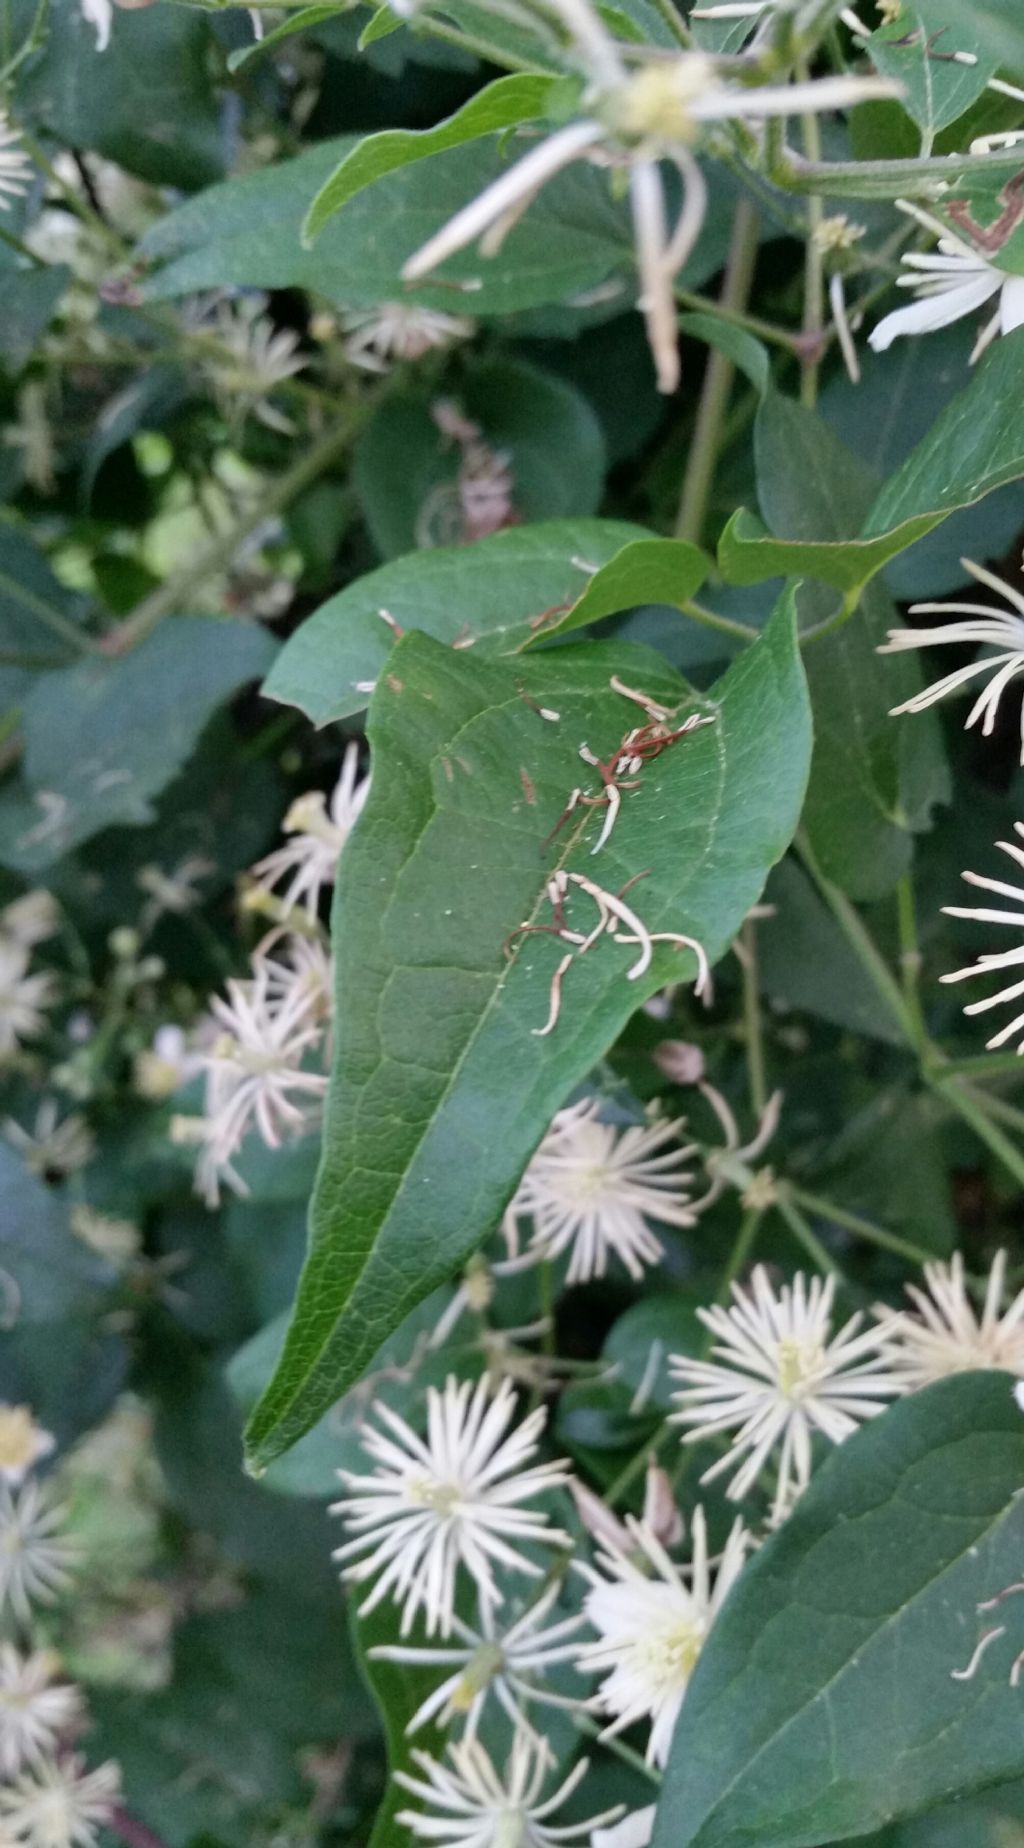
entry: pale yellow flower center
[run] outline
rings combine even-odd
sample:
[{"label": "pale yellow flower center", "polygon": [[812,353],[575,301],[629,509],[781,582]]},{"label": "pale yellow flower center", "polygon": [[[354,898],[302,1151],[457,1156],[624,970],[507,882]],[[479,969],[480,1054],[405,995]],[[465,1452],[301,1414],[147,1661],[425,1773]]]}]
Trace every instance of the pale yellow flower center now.
[{"label": "pale yellow flower center", "polygon": [[819,1341],[802,1342],[793,1336],[779,1341],[777,1353],[777,1378],[779,1391],[791,1400],[800,1400],[813,1385],[817,1377],[824,1358],[824,1351]]},{"label": "pale yellow flower center", "polygon": [[638,72],[608,99],[604,113],[610,127],[626,141],[647,140],[690,143],[697,138],[701,125],[693,119],[689,104],[715,83],[714,65],[699,54],[692,54],[669,63],[652,66]]},{"label": "pale yellow flower center", "polygon": [[449,1700],[449,1706],[454,1712],[461,1713],[467,1712],[476,1698],[489,1684],[502,1669],[504,1658],[500,1646],[495,1643],[484,1643],[474,1652]]},{"label": "pale yellow flower center", "polygon": [[7,1471],[19,1472],[27,1469],[38,1455],[40,1432],[26,1406],[6,1406],[0,1408],[0,1472]]},{"label": "pale yellow flower center", "polygon": [[409,1500],[417,1505],[429,1508],[445,1519],[451,1518],[460,1506],[462,1499],[462,1488],[456,1483],[443,1483],[424,1476],[409,1478],[406,1489]]},{"label": "pale yellow flower center", "polygon": [[635,1671],[662,1693],[667,1694],[685,1686],[692,1674],[703,1645],[704,1637],[702,1628],[696,1619],[681,1617],[653,1633],[636,1639],[631,1651]]}]

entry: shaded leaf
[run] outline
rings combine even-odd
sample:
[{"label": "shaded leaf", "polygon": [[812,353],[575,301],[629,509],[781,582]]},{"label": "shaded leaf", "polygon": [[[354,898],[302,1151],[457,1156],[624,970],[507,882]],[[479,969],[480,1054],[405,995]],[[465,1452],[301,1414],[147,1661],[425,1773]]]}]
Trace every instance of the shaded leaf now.
[{"label": "shaded leaf", "polygon": [[1021,1774],[1024,1756],[1019,1707],[1006,1678],[1017,1646],[1009,1637],[988,1652],[973,1681],[952,1679],[971,1657],[980,1629],[976,1606],[1018,1578],[1024,1519],[1019,1492],[1024,1473],[1024,1425],[1005,1373],[960,1375],[902,1401],[856,1433],[827,1459],[785,1525],[753,1557],[719,1617],[689,1687],[669,1759],[654,1837],[659,1848],[819,1848]]},{"label": "shaded leaf", "polygon": [[[312,1212],[312,1244],[281,1366],[250,1422],[250,1456],[258,1468],[293,1443],[359,1374],[399,1319],[452,1272],[491,1231],[555,1110],[611,1043],[644,996],[693,964],[666,948],[642,980],[626,982],[620,946],[607,939],[569,972],[563,1017],[549,1037],[540,1037],[560,945],[546,937],[519,937],[511,963],[502,960],[502,940],[524,917],[542,917],[547,867],[568,860],[612,890],[642,871],[642,914],[649,927],[687,930],[717,958],[734,933],[793,831],[803,796],[810,736],[790,599],[785,600],[766,632],[713,690],[717,722],[686,737],[651,764],[597,862],[587,852],[598,830],[594,815],[545,853],[543,844],[579,774],[579,740],[603,747],[634,722],[636,709],[609,690],[612,671],[670,701],[686,698],[686,687],[647,652],[594,643],[492,665],[413,633],[400,643],[370,708],[373,791],[341,865],[335,912],[339,1028],[322,1167]],[[560,712],[559,723],[547,723],[521,695]]]},{"label": "shaded leaf", "polygon": [[[602,494],[605,463],[604,439],[596,416],[586,398],[563,379],[520,361],[508,359],[473,364],[459,382],[458,407],[479,427],[482,439],[510,468],[512,507],[518,522],[594,513]],[[458,534],[463,520],[456,486],[461,450],[442,434],[430,413],[435,394],[413,391],[385,399],[356,443],[353,478],[374,541],[384,556],[395,556]]]},{"label": "shaded leaf", "polygon": [[[19,112],[65,147],[95,150],[144,180],[191,189],[207,185],[224,173],[224,156],[218,99],[212,83],[209,56],[211,40],[209,24],[190,9],[168,5],[145,11],[116,11],[107,49],[99,51],[95,29],[77,5],[55,7],[48,21],[45,47],[18,76]],[[21,33],[27,31],[35,9],[33,0],[18,0],[16,16]]]},{"label": "shaded leaf", "polygon": [[10,371],[18,372],[26,365],[38,340],[47,327],[73,274],[68,265],[55,264],[4,274],[4,314],[0,329],[0,352]]},{"label": "shaded leaf", "polygon": [[24,703],[24,782],[8,786],[0,795],[0,861],[24,872],[47,866],[108,825],[143,824],[153,818],[152,800],[183,765],[212,713],[244,684],[265,672],[277,645],[262,631],[247,624],[184,616],[168,621],[121,658],[91,657],[38,679]]},{"label": "shaded leaf", "polygon": [[732,583],[750,583],[781,574],[807,575],[853,595],[892,558],[939,525],[949,513],[977,502],[996,488],[1024,474],[1024,437],[1014,410],[1024,384],[1024,328],[999,340],[963,389],[934,422],[929,432],[877,495],[856,535],[822,542],[793,532],[771,536],[743,509],[730,520],[720,543],[719,560],[724,575]]},{"label": "shaded leaf", "polygon": [[[910,864],[913,829],[928,825],[932,804],[948,798],[948,780],[934,714],[923,714],[913,731],[890,718],[890,711],[920,686],[919,667],[909,654],[881,658],[875,651],[897,618],[882,586],[868,585],[855,615],[805,649],[805,663],[815,720],[815,751],[803,823],[822,873],[852,895],[866,899],[887,892]],[[811,542],[839,539],[860,521],[873,496],[874,479],[815,414],[775,393],[764,402],[757,417],[755,446],[761,507],[770,526]],[[821,620],[830,610],[829,594],[808,586],[801,594],[801,612]]]}]

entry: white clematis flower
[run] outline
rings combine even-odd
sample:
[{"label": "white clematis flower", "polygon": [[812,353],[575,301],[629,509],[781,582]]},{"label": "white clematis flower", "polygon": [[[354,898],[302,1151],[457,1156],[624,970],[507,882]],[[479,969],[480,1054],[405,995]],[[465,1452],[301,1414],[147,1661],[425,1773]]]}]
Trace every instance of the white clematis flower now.
[{"label": "white clematis flower", "polygon": [[[943,907],[947,915],[977,922],[1007,925],[1024,933],[1024,888],[967,871],[962,876],[966,883],[999,897],[1010,900],[1018,909],[999,909],[988,907]],[[974,963],[939,977],[943,983],[954,983],[980,975],[1020,968],[1024,963],[1024,943],[1007,950],[980,954]],[[981,1014],[1001,1005],[1019,1000],[1024,993],[1024,980],[1014,980],[989,997],[971,1003],[963,1009],[968,1016]],[[1024,1013],[1020,1013],[986,1042],[988,1050],[997,1050],[1024,1031]],[[1019,867],[1024,868],[1024,849],[1015,843],[1002,841],[995,844]],[[1024,841],[1024,823],[1014,823],[1015,833]],[[1018,1046],[1018,1052],[1024,1052],[1024,1037]]]},{"label": "white clematis flower", "polygon": [[496,1565],[537,1578],[542,1569],[520,1551],[523,1543],[569,1544],[567,1535],[549,1527],[546,1514],[521,1505],[565,1482],[569,1467],[560,1461],[522,1468],[536,1452],[547,1415],[541,1406],[510,1431],[517,1400],[507,1380],[491,1398],[486,1376],[474,1385],[449,1377],[443,1391],[427,1388],[427,1435],[422,1439],[403,1418],[382,1402],[375,1407],[380,1428],[366,1426],[362,1446],[378,1467],[371,1473],[338,1472],[349,1494],[330,1510],[343,1516],[353,1537],[333,1555],[345,1563],[343,1578],[358,1585],[373,1577],[377,1581],[361,1612],[372,1610],[389,1592],[402,1606],[401,1635],[407,1635],[420,1609],[424,1612],[428,1634],[452,1634],[458,1567],[464,1566],[474,1582],[482,1605],[494,1608],[504,1601],[493,1572]]},{"label": "white clematis flower", "polygon": [[[978,583],[1002,596],[1009,607],[1002,610],[986,604],[954,602],[911,605],[910,615],[925,614],[962,617],[966,620],[947,622],[937,627],[891,630],[878,653],[892,653],[946,644],[980,646],[986,651],[973,661],[945,675],[890,711],[892,716],[921,711],[984,676],[986,681],[965,722],[966,729],[980,722],[983,736],[992,735],[1000,700],[1014,678],[1024,669],[1024,596],[988,570],[964,558],[960,564]],[[1024,717],[1022,713],[1022,764],[1024,760]]]},{"label": "white clematis flower", "polygon": [[754,1269],[749,1290],[734,1284],[732,1305],[696,1311],[715,1338],[711,1362],[684,1355],[672,1358],[671,1365],[679,1385],[677,1421],[689,1426],[684,1441],[693,1442],[714,1434],[734,1433],[729,1450],[701,1478],[706,1482],[732,1470],[726,1494],[739,1501],[753,1489],[762,1470],[777,1453],[772,1519],[781,1519],[811,1478],[812,1438],[818,1432],[831,1444],[841,1444],[863,1421],[880,1413],[884,1402],[905,1389],[890,1367],[879,1330],[861,1330],[862,1317],[856,1313],[836,1334],[831,1331],[835,1278],[806,1280],[802,1272],[775,1293],[763,1265]]},{"label": "white clematis flower", "polygon": [[982,330],[971,356],[972,364],[998,334],[1005,334],[1024,324],[1024,276],[1011,274],[995,266],[980,252],[953,234],[936,218],[908,200],[896,204],[939,237],[937,253],[907,252],[903,258],[905,273],[898,278],[898,286],[915,290],[918,300],[885,316],[869,334],[869,344],[875,352],[885,352],[898,337],[929,333],[953,324],[998,297],[995,311]]},{"label": "white clematis flower", "polygon": [[691,1562],[686,1568],[675,1564],[649,1527],[631,1518],[626,1523],[635,1551],[628,1555],[611,1546],[598,1556],[599,1572],[590,1573],[592,1586],[585,1599],[583,1610],[601,1639],[580,1649],[576,1664],[583,1671],[608,1671],[594,1703],[614,1718],[603,1736],[613,1736],[643,1717],[652,1720],[647,1762],[664,1766],[687,1687],[715,1617],[742,1568],[750,1539],[740,1520],[734,1522],[716,1571],[711,1570],[703,1509],[699,1507],[693,1513]]}]

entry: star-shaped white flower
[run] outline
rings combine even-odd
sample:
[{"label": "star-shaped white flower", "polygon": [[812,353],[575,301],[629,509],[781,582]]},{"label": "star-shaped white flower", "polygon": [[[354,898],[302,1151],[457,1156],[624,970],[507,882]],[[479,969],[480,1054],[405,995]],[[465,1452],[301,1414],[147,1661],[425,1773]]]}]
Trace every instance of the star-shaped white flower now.
[{"label": "star-shaped white flower", "polygon": [[424,1667],[438,1666],[451,1670],[414,1713],[405,1730],[411,1736],[436,1715],[443,1727],[460,1717],[465,1718],[465,1738],[476,1736],[490,1693],[516,1729],[538,1738],[524,1711],[531,1701],[558,1707],[579,1707],[582,1703],[545,1689],[542,1676],[549,1667],[572,1659],[578,1652],[577,1636],[584,1620],[579,1613],[543,1628],[561,1590],[556,1582],[505,1631],[499,1631],[489,1604],[482,1605],[480,1631],[476,1631],[454,1614],[451,1628],[458,1641],[451,1647],[377,1646],[368,1651],[371,1658]]},{"label": "star-shaped white flower", "polygon": [[1024,1291],[1019,1291],[1005,1307],[1007,1252],[1001,1249],[991,1266],[979,1315],[969,1294],[962,1255],[957,1251],[948,1264],[936,1261],[924,1266],[924,1288],[912,1283],[905,1286],[914,1311],[877,1310],[890,1361],[907,1390],[917,1390],[951,1374],[978,1369],[1004,1370],[1024,1379]]},{"label": "star-shaped white flower", "polygon": [[9,1786],[0,1789],[0,1822],[24,1848],[94,1848],[100,1830],[108,1823],[120,1788],[120,1769],[111,1761],[90,1772],[79,1757],[65,1757],[58,1760],[45,1759],[24,1772]]},{"label": "star-shaped white flower", "polygon": [[345,354],[351,363],[374,373],[385,374],[392,363],[414,361],[433,349],[442,348],[473,337],[477,327],[472,320],[407,302],[382,302],[372,307],[347,310],[341,318]]},{"label": "star-shaped white flower", "polygon": [[338,859],[369,794],[370,777],[359,778],[359,744],[354,740],[346,747],[339,779],[328,804],[321,791],[309,792],[297,798],[288,809],[281,827],[290,839],[255,865],[252,870],[257,886],[268,894],[283,882],[286,888],[278,901],[284,913],[301,904],[312,921],[317,918],[321,894],[335,882]]},{"label": "star-shaped white flower", "polygon": [[[877,651],[884,654],[944,645],[981,647],[983,652],[974,660],[941,677],[890,711],[892,716],[920,712],[982,677],[985,682],[964,723],[967,730],[979,722],[984,737],[992,734],[1000,701],[1010,684],[1024,668],[1024,596],[987,569],[967,559],[960,560],[963,567],[977,582],[1001,596],[1009,608],[1001,609],[988,604],[968,602],[923,603],[911,606],[910,614],[961,617],[966,620],[944,622],[941,626],[892,630]],[[1022,712],[1022,741],[1021,760],[1024,764],[1024,716]]]},{"label": "star-shaped white flower", "polygon": [[424,1612],[428,1634],[452,1632],[459,1565],[469,1571],[483,1605],[499,1606],[503,1599],[492,1570],[497,1565],[538,1578],[542,1569],[519,1550],[524,1542],[569,1544],[567,1535],[550,1527],[545,1513],[521,1506],[567,1480],[568,1465],[558,1462],[522,1467],[535,1454],[547,1415],[542,1406],[511,1431],[517,1397],[506,1380],[491,1398],[486,1376],[474,1385],[449,1377],[443,1390],[427,1388],[427,1427],[425,1439],[383,1402],[375,1406],[379,1429],[367,1424],[362,1445],[378,1467],[370,1474],[338,1472],[350,1494],[332,1507],[354,1536],[333,1555],[346,1563],[343,1578],[358,1584],[377,1579],[361,1611],[371,1611],[389,1592],[402,1606],[402,1634],[407,1635],[420,1609]]},{"label": "star-shaped white flower", "polygon": [[21,197],[27,190],[28,180],[32,171],[30,159],[20,145],[20,132],[12,128],[6,113],[0,110],[0,211],[9,209],[7,197]]},{"label": "star-shaped white flower", "polygon": [[559,1112],[531,1161],[505,1216],[506,1236],[514,1247],[519,1218],[533,1218],[532,1248],[547,1259],[569,1253],[567,1283],[576,1285],[605,1275],[610,1257],[616,1257],[635,1281],[663,1257],[663,1246],[646,1221],[650,1218],[682,1228],[694,1225],[696,1217],[690,1206],[690,1161],[696,1149],[680,1141],[686,1123],[677,1119],[621,1128],[599,1121],[599,1104],[590,1098]]},{"label": "star-shaped white flower", "polygon": [[885,352],[898,337],[933,332],[963,318],[998,296],[995,312],[980,333],[971,357],[973,363],[998,334],[1006,334],[1024,324],[1024,276],[1010,274],[991,263],[986,257],[913,202],[900,200],[898,206],[939,237],[937,253],[906,252],[903,257],[905,271],[898,279],[898,286],[914,289],[918,299],[905,308],[895,310],[878,323],[869,336],[869,344],[875,352]]},{"label": "star-shaped white flower", "polygon": [[56,1000],[54,976],[47,972],[29,974],[30,953],[27,947],[11,938],[0,936],[0,1059],[11,1057],[21,1042],[39,1036],[45,1024],[44,1010]]},{"label": "star-shaped white flower", "polygon": [[32,1479],[15,1493],[0,1479],[0,1616],[8,1606],[16,1620],[24,1626],[29,1622],[33,1603],[51,1603],[69,1584],[74,1555],[70,1546],[58,1536],[65,1510],[52,1506]]},{"label": "star-shaped white flower", "polygon": [[24,1656],[8,1642],[0,1646],[0,1777],[13,1778],[21,1769],[55,1748],[61,1735],[80,1717],[82,1704],[79,1690],[74,1685],[54,1683],[60,1662],[52,1651],[43,1649]]},{"label": "star-shaped white flower", "polygon": [[587,1837],[591,1830],[621,1816],[622,1804],[582,1823],[549,1827],[547,1822],[582,1782],[590,1763],[583,1758],[551,1796],[542,1796],[548,1769],[548,1753],[521,1732],[515,1738],[504,1774],[500,1773],[479,1741],[465,1740],[448,1748],[450,1764],[442,1764],[422,1751],[411,1754],[422,1776],[397,1771],[395,1779],[425,1807],[400,1812],[395,1820],[415,1837],[432,1842],[436,1848],[546,1848]]},{"label": "star-shaped white flower", "polygon": [[584,1612],[601,1639],[581,1648],[576,1663],[581,1670],[607,1672],[596,1697],[596,1705],[615,1718],[604,1736],[612,1736],[645,1717],[652,1721],[646,1759],[659,1767],[665,1764],[678,1715],[691,1677],[713,1621],[742,1568],[750,1541],[741,1521],[735,1521],[716,1571],[709,1562],[705,1517],[699,1506],[691,1521],[691,1562],[686,1568],[676,1564],[648,1526],[631,1518],[626,1523],[636,1551],[628,1555],[610,1546],[598,1556],[599,1571],[591,1573],[593,1584],[584,1601]]},{"label": "star-shaped white flower", "polygon": [[775,1293],[763,1266],[754,1268],[749,1291],[734,1284],[732,1305],[696,1311],[715,1339],[712,1362],[678,1355],[670,1363],[678,1384],[676,1421],[688,1426],[684,1441],[691,1442],[716,1434],[733,1433],[728,1452],[701,1477],[706,1482],[732,1470],[726,1494],[739,1501],[754,1487],[763,1468],[778,1453],[772,1516],[777,1520],[810,1480],[814,1433],[837,1445],[904,1388],[884,1361],[884,1347],[878,1329],[859,1331],[863,1317],[857,1313],[834,1335],[831,1328],[835,1278],[806,1280],[802,1272]]},{"label": "star-shaped white flower", "polygon": [[[992,907],[942,907],[947,915],[983,923],[1007,926],[1024,933],[1024,887],[966,871],[961,875],[966,883],[1001,898],[1010,900],[1018,909],[1000,909]],[[1018,945],[1007,950],[979,954],[974,963],[939,977],[943,983],[949,984],[1024,966],[1024,940]],[[988,997],[964,1006],[964,1015],[975,1016],[1018,1000],[1024,993],[1024,979],[1012,981]],[[1012,1019],[986,1042],[988,1050],[997,1050],[1018,1035],[1024,1035],[1024,1013],[1015,1013]],[[1024,869],[1024,849],[1009,840],[995,843],[1016,865]],[[1024,824],[1014,823],[1014,832],[1024,840]],[[1024,1036],[1017,1048],[1024,1053]]]},{"label": "star-shaped white flower", "polygon": [[[461,210],[404,264],[403,278],[420,282],[455,253],[478,241],[483,257],[494,254],[522,211],[554,176],[580,159],[627,173],[640,292],[639,301],[661,391],[672,392],[679,382],[679,367],[675,280],[696,244],[706,213],[707,191],[700,164],[691,150],[709,124],[839,109],[870,98],[903,94],[903,87],[884,78],[837,75],[804,82],[750,85],[722,81],[714,59],[694,49],[629,68],[624,45],[608,31],[604,16],[587,0],[553,0],[551,8],[569,41],[569,52],[587,79],[586,98],[591,113],[543,138]],[[682,201],[672,223],[662,173],[662,162],[672,164],[682,182]],[[418,0],[399,0],[397,10],[404,15],[414,11]]]},{"label": "star-shaped white flower", "polygon": [[324,1072],[306,1069],[306,1058],[320,1047],[324,1038],[322,989],[302,971],[282,986],[282,964],[269,959],[255,959],[251,981],[228,980],[225,997],[213,997],[210,1010],[222,1031],[201,1059],[207,1074],[204,1118],[175,1120],[171,1131],[179,1141],[199,1140],[201,1148],[196,1183],[210,1205],[218,1204],[221,1179],[244,1191],[232,1162],[250,1128],[255,1127],[264,1143],[273,1149],[308,1126],[310,1101],[319,1099],[328,1087]]}]

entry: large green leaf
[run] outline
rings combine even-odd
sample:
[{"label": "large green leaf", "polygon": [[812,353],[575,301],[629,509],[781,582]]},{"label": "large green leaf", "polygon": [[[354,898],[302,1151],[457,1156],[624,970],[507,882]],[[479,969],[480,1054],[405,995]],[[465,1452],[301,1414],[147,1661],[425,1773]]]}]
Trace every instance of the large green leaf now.
[{"label": "large green leaf", "polygon": [[[189,189],[209,184],[223,173],[225,144],[211,67],[211,33],[209,23],[188,9],[166,5],[145,11],[115,11],[108,47],[98,50],[95,30],[77,5],[59,6],[49,12],[45,48],[18,74],[18,115],[66,147],[94,150],[150,182]],[[17,0],[12,43],[26,34],[35,13],[35,0]]]},{"label": "large green leaf", "polygon": [[[1005,66],[1011,74],[1024,75],[1024,20],[1018,0],[970,0],[969,19],[971,35],[983,45],[990,56]],[[917,0],[916,9],[931,32],[939,28],[962,29],[966,10],[962,0]]]},{"label": "large green leaf", "polygon": [[[572,300],[631,270],[631,239],[627,209],[609,199],[607,179],[587,164],[571,168],[546,187],[491,259],[469,249],[444,264],[445,281],[409,289],[400,276],[405,260],[483,187],[508,168],[510,157],[496,135],[467,148],[452,148],[389,174],[357,197],[327,225],[312,250],[303,248],[299,231],[308,202],[355,144],[349,138],[331,140],[265,170],[211,188],[159,222],[142,241],[142,256],[169,262],[148,284],[147,293],[156,298],[227,285],[308,288],[341,303],[371,304],[396,297],[415,300],[449,312],[460,307],[478,317]],[[452,283],[471,285],[464,297]]]},{"label": "large green leaf", "polygon": [[653,1848],[808,1848],[843,1840],[1023,1773],[1024,1732],[1008,1673],[1021,1640],[1009,1605],[1004,1619],[1011,1633],[990,1649],[973,1680],[958,1680],[985,1625],[976,1607],[1019,1578],[1024,1529],[1024,1419],[1015,1405],[1008,1374],[961,1375],[904,1400],[861,1430],[827,1460],[790,1518],[751,1561],[716,1625],[690,1685],[674,1739],[655,1828]]},{"label": "large green leaf", "polygon": [[[920,728],[899,727],[889,715],[891,708],[911,695],[919,685],[919,669],[911,656],[879,657],[876,649],[897,616],[883,588],[875,583],[864,590],[859,611],[834,632],[806,647],[805,661],[815,720],[815,751],[804,822],[820,870],[851,894],[865,899],[885,894],[906,869],[912,853],[912,831],[928,825],[933,804],[948,797],[948,782],[934,715],[923,715]],[[873,497],[874,478],[814,413],[774,393],[758,412],[755,441],[759,494],[768,525],[812,544],[841,538],[859,524]],[[830,610],[830,593],[809,585],[801,595],[801,613],[819,619]]]},{"label": "large green leaf", "polygon": [[[662,949],[644,978],[626,982],[620,946],[607,939],[568,972],[559,1024],[540,1038],[561,946],[552,937],[519,937],[511,962],[502,961],[502,942],[524,917],[545,921],[544,887],[554,865],[567,863],[613,890],[639,872],[645,875],[633,898],[650,928],[684,930],[700,939],[713,960],[724,950],[795,828],[806,780],[811,733],[790,597],[759,640],[712,691],[716,722],[682,739],[649,766],[600,857],[591,856],[597,816],[543,847],[579,775],[579,742],[610,750],[637,712],[609,687],[612,672],[671,699],[686,698],[685,686],[647,651],[594,643],[493,664],[412,633],[398,645],[369,709],[375,772],[370,800],[342,861],[335,912],[339,1031],[322,1166],[312,1210],[311,1247],[280,1368],[250,1421],[250,1460],[259,1468],[294,1442],[361,1372],[402,1316],[455,1270],[492,1229],[553,1113],[616,1037],[638,1003],[679,972],[693,976],[690,952]],[[553,724],[537,713],[538,703],[561,714]]]},{"label": "large green leaf", "polygon": [[515,653],[533,637],[538,617],[589,601],[604,574],[602,569],[635,539],[654,544],[641,528],[620,521],[583,519],[546,522],[505,530],[469,546],[454,546],[412,553],[360,578],[317,609],[283,646],[262,689],[267,697],[299,707],[316,725],[323,725],[363,710],[367,703],[366,686],[376,680],[386,667],[395,644],[395,633],[378,614],[384,608],[401,629],[414,627],[447,643],[472,635],[476,652]]},{"label": "large green leaf", "polygon": [[525,73],[497,79],[472,97],[455,114],[432,128],[424,130],[391,129],[366,137],[347,153],[311,202],[302,226],[303,243],[311,244],[331,218],[356,195],[390,173],[431,155],[543,116],[555,78]]},{"label": "large green leaf", "polygon": [[23,782],[7,786],[0,795],[0,861],[26,873],[52,864],[73,847],[110,825],[145,823],[153,818],[152,800],[183,765],[215,709],[246,683],[266,671],[276,649],[273,639],[252,625],[198,617],[179,617],[165,623],[132,651],[117,659],[94,656],[39,678],[25,700]]},{"label": "large green leaf", "polygon": [[841,539],[825,539],[791,530],[771,535],[748,513],[742,510],[730,521],[720,543],[719,563],[729,582],[743,584],[790,573],[810,576],[853,596],[892,558],[939,525],[951,512],[975,503],[1000,486],[1024,475],[1024,435],[1016,411],[1024,386],[1024,328],[998,341],[965,387],[934,422],[930,431],[877,495],[860,526]]}]

